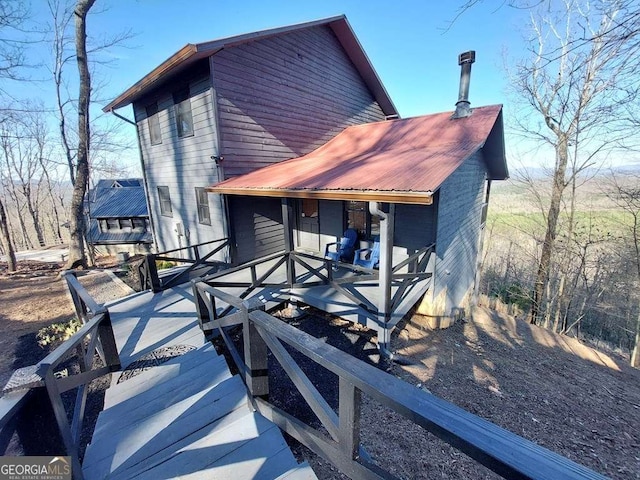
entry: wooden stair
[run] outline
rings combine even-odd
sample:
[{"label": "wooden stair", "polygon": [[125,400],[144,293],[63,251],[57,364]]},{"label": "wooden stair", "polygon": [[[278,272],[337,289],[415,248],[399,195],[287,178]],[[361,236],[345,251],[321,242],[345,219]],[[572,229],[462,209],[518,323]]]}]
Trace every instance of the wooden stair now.
[{"label": "wooden stair", "polygon": [[250,406],[245,387],[240,377],[231,375],[223,358],[208,344],[160,365],[151,368],[119,384],[114,385],[106,391],[104,409],[99,415],[91,443],[87,448],[83,464],[83,473],[86,479],[166,479],[170,478],[271,479],[279,478],[288,480],[317,478],[307,463],[298,464],[277,427],[253,410]]}]

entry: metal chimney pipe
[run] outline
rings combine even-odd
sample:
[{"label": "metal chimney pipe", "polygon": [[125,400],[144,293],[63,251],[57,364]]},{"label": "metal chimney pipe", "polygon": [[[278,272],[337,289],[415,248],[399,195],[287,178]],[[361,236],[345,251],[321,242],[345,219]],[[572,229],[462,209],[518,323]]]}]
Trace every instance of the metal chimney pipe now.
[{"label": "metal chimney pipe", "polygon": [[471,70],[471,66],[475,61],[475,51],[471,50],[460,54],[458,59],[458,63],[461,67],[461,71],[458,100],[456,103],[456,109],[453,118],[461,118],[470,116],[472,112],[470,107],[470,103],[468,99]]}]

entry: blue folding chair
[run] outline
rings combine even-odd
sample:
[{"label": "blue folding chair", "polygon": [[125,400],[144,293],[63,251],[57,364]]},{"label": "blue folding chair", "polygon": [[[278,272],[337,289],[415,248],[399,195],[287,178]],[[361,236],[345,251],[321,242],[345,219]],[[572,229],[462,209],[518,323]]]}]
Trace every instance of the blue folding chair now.
[{"label": "blue folding chair", "polygon": [[356,265],[371,269],[378,268],[380,253],[380,243],[378,237],[374,241],[372,248],[368,248],[360,249],[356,250],[353,262],[353,265]]},{"label": "blue folding chair", "polygon": [[[338,261],[351,263],[354,257],[355,246],[358,236],[357,232],[353,229],[349,229],[344,232],[343,236],[339,242],[333,242],[326,245],[325,250],[325,257],[334,261]],[[333,245],[334,251],[330,250]]]}]

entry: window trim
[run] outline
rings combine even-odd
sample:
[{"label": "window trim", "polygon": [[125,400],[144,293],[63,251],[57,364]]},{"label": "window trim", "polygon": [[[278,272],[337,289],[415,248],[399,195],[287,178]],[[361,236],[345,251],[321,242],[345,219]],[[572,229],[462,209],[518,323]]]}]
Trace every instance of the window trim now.
[{"label": "window trim", "polygon": [[[344,217],[345,229],[352,228],[356,230],[361,240],[372,240],[379,235],[379,219],[370,214],[368,202],[364,201],[344,201],[343,204]],[[349,210],[357,211],[361,211],[364,216],[364,230],[360,230],[353,226],[349,226]],[[355,204],[363,204],[362,209],[360,210],[350,209],[349,206]],[[374,220],[376,221],[378,231],[377,235],[372,233],[372,228]]]},{"label": "window trim", "polygon": [[[167,217],[173,217],[173,212],[172,208],[170,191],[168,186],[157,186],[157,190],[159,202],[160,215]],[[165,199],[163,197],[166,195]]]},{"label": "window trim", "polygon": [[[208,194],[204,187],[195,187],[196,202],[198,219],[199,224],[206,225],[212,225],[211,218],[211,211],[210,207]],[[206,203],[202,203],[201,201],[204,197]],[[203,214],[206,210],[206,216]],[[202,198],[201,195],[205,195]]]},{"label": "window trim", "polygon": [[[157,102],[153,102],[153,103],[146,106],[145,108],[147,116],[147,124],[149,132],[149,140],[151,145],[157,145],[162,144],[162,133],[159,119],[158,110],[158,106]],[[158,137],[154,139],[154,131],[157,131]]]},{"label": "window trim", "polygon": [[[174,113],[177,136],[181,138],[194,136],[194,126],[189,87],[186,87],[173,93],[174,109]],[[186,122],[190,129],[186,131],[183,128],[183,122],[180,120],[188,115],[188,122]]]}]

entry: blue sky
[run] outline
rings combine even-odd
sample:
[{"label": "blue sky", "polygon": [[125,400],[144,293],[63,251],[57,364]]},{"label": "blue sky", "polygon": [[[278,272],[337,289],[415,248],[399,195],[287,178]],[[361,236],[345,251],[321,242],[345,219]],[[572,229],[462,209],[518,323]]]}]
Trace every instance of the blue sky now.
[{"label": "blue sky", "polygon": [[[520,30],[527,20],[527,12],[507,7],[499,0],[487,0],[459,16],[461,1],[443,2],[419,0],[380,1],[330,0],[317,1],[255,0],[212,0],[184,2],[173,0],[98,0],[88,21],[90,35],[100,37],[130,29],[135,36],[126,42],[127,47],[110,49],[106,56],[114,61],[107,67],[101,68],[94,78],[104,84],[99,96],[103,105],[133,84],[186,44],[199,42],[338,15],[345,14],[402,117],[406,117],[452,110],[457,99],[459,77],[458,54],[471,49],[476,50],[476,62],[473,66],[470,94],[471,106],[503,103],[508,117],[509,102],[505,92],[507,84],[503,67],[503,59],[506,49],[520,54],[524,48]],[[130,126],[123,126],[122,133],[134,147],[124,158],[132,165],[139,164],[134,129]],[[52,85],[46,81],[34,86],[28,84],[26,92],[39,95],[53,103]],[[32,0],[33,10],[37,20],[43,24],[50,20],[45,0]],[[39,45],[30,51],[45,63],[50,60],[47,45]],[[119,112],[131,118],[132,114],[129,106]],[[70,64],[69,71],[74,79],[76,64]]]},{"label": "blue sky", "polygon": [[521,45],[516,26],[518,11],[507,7],[496,8],[497,2],[488,1],[486,5],[468,11],[451,24],[457,15],[459,2],[411,1],[338,1],[246,1],[229,0],[190,2],[186,8],[182,2],[163,0],[113,1],[106,3],[108,10],[91,18],[89,26],[112,31],[131,29],[138,35],[129,42],[132,48],[115,52],[119,63],[107,72],[110,78],[108,93],[115,96],[147,73],[186,43],[193,43],[341,14],[345,14],[400,112],[405,117],[452,109],[457,97],[459,70],[456,56],[465,50],[476,49],[477,59],[472,71],[471,105],[506,103],[504,92],[505,82],[502,67],[502,52],[510,45]]}]

